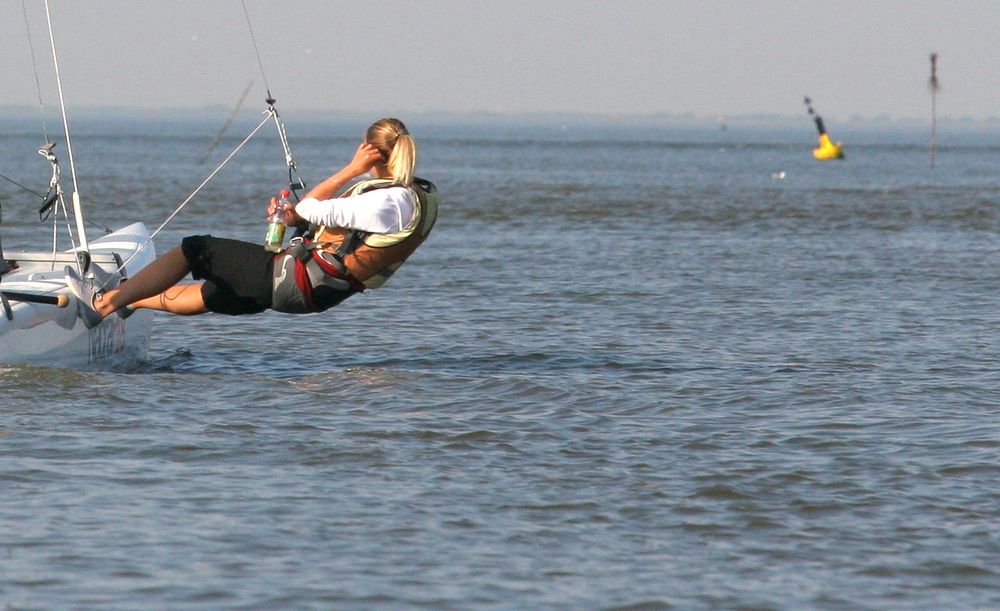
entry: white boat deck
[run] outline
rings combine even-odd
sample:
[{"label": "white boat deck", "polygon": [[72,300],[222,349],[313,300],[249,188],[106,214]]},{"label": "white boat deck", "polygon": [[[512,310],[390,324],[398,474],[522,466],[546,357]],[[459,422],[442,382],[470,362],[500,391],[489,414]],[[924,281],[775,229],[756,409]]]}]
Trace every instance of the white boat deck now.
[{"label": "white boat deck", "polygon": [[[126,320],[117,315],[109,316],[95,329],[87,329],[77,315],[78,302],[68,289],[65,278],[65,266],[77,266],[76,252],[11,251],[3,253],[12,268],[0,278],[0,291],[15,291],[47,296],[70,295],[69,306],[62,308],[46,303],[8,300],[10,308],[0,308],[0,363],[42,365],[67,368],[126,367],[146,358],[152,315],[147,311],[139,311]],[[148,238],[148,230],[139,222],[90,242],[91,264],[108,273],[115,273],[126,260],[124,278],[131,275],[155,259],[155,248],[149,244],[128,260]]]}]

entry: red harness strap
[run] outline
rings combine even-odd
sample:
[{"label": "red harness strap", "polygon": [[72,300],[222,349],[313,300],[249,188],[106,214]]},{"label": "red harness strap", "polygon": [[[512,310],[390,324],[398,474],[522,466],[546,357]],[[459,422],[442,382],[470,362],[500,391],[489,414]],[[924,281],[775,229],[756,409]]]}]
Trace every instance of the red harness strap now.
[{"label": "red harness strap", "polygon": [[310,311],[315,312],[316,308],[313,298],[313,291],[312,286],[305,264],[297,258],[295,260],[295,279],[296,283],[304,297],[307,306]]},{"label": "red harness strap", "polygon": [[[294,256],[295,268],[295,282],[302,294],[309,310],[313,312],[317,311],[313,296],[313,288],[305,262]],[[355,292],[362,292],[366,289],[365,285],[348,272],[343,271],[322,257],[317,250],[312,250],[312,258],[326,274],[346,281]],[[276,255],[280,257],[284,255]]]},{"label": "red harness strap", "polygon": [[342,279],[348,282],[353,289],[358,292],[363,292],[366,288],[364,284],[347,271],[345,267],[344,271],[323,258],[318,250],[313,250],[312,254],[313,258],[324,272],[334,277]]}]

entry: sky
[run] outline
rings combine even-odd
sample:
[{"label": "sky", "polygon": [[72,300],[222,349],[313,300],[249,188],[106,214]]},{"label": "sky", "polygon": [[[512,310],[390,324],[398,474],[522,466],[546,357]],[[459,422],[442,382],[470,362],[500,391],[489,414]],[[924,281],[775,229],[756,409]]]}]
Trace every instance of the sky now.
[{"label": "sky", "polygon": [[[827,120],[855,118],[922,119],[930,115],[930,52],[939,53],[937,112],[942,117],[982,119],[1000,115],[1000,36],[996,35],[997,0],[680,1],[510,0],[382,0],[376,3],[329,0],[245,0],[264,70],[261,74],[241,0],[51,0],[50,6],[68,107],[197,108],[214,104],[232,108],[252,80],[248,105],[261,104],[269,88],[281,110],[358,111],[376,114],[416,112],[471,113],[566,113],[648,115],[692,113],[700,117],[802,114],[804,94]],[[0,106],[39,105],[30,49],[34,48],[45,107],[58,107],[43,1],[25,0],[31,34],[30,46],[21,0],[0,0],[0,35],[4,48],[0,71]]]}]

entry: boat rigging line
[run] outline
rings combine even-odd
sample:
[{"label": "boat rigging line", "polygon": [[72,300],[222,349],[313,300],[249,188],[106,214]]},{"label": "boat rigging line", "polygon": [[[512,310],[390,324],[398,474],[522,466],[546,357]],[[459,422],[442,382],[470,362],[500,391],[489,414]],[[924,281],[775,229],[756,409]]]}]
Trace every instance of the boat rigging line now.
[{"label": "boat rigging line", "polygon": [[245,0],[241,0],[242,6],[246,20],[250,37],[255,51],[258,64],[264,83],[268,98],[269,103],[273,103],[273,97],[271,94],[268,82],[264,68],[261,56],[254,32],[252,24],[246,4]]},{"label": "boat rigging line", "polygon": [[251,88],[255,81],[251,80],[247,85],[237,103],[230,113],[220,130],[216,134],[209,146],[198,162],[199,165],[203,164],[208,158],[221,140],[224,134],[240,110]]},{"label": "boat rigging line", "polygon": [[18,187],[24,191],[38,197],[45,198],[46,195],[19,182],[4,175],[0,174],[0,178]]},{"label": "boat rigging line", "polygon": [[30,55],[32,61],[33,71],[38,99],[39,111],[45,143],[47,144],[52,143],[48,135],[47,124],[45,119],[44,108],[39,77],[39,72],[33,45],[25,0],[21,0],[22,12],[24,19]]},{"label": "boat rigging line", "polygon": [[267,124],[271,117],[269,115],[264,118],[252,132],[223,160],[168,217],[146,240],[129,258],[124,261],[116,272],[119,273],[131,259],[151,241],[169,222],[173,220],[177,215],[200,191],[206,185],[214,178],[245,145],[248,142]]},{"label": "boat rigging line", "polygon": [[250,38],[253,45],[262,79],[264,83],[267,96],[266,102],[269,106],[266,112],[273,116],[285,156],[285,159],[289,174],[289,187],[296,200],[299,201],[298,190],[305,189],[306,185],[298,174],[296,163],[291,153],[284,126],[275,106],[276,99],[271,93],[261,55],[245,0],[241,0],[242,5],[248,28]]}]

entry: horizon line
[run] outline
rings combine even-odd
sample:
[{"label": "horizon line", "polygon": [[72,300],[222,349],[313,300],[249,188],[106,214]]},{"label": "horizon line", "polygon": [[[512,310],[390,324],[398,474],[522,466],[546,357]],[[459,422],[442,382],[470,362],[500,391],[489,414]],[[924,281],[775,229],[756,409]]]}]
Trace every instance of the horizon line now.
[{"label": "horizon line", "polygon": [[[408,116],[475,119],[486,120],[495,119],[585,119],[618,122],[624,120],[727,125],[731,123],[800,123],[808,120],[807,115],[755,112],[732,114],[698,114],[693,111],[671,112],[667,111],[645,112],[555,111],[550,110],[532,111],[468,110],[411,110],[401,111]],[[110,111],[135,116],[144,116],[183,113],[198,115],[191,118],[205,119],[228,115],[233,110],[222,103],[185,107],[164,107],[105,105],[82,105],[73,110],[74,115],[106,114]],[[845,118],[826,113],[824,118],[828,123],[853,124],[889,123],[895,125],[926,124],[930,119],[925,117],[895,116],[885,113],[873,115],[852,114]],[[282,112],[308,116],[353,117],[370,115],[372,111],[352,109],[293,108]],[[1000,124],[1000,116],[941,115],[937,119],[939,123],[971,125],[989,125]],[[39,109],[27,104],[0,105],[0,117],[10,120],[38,118]],[[257,116],[261,111],[243,107],[235,116]],[[46,116],[56,111],[46,108]]]}]

